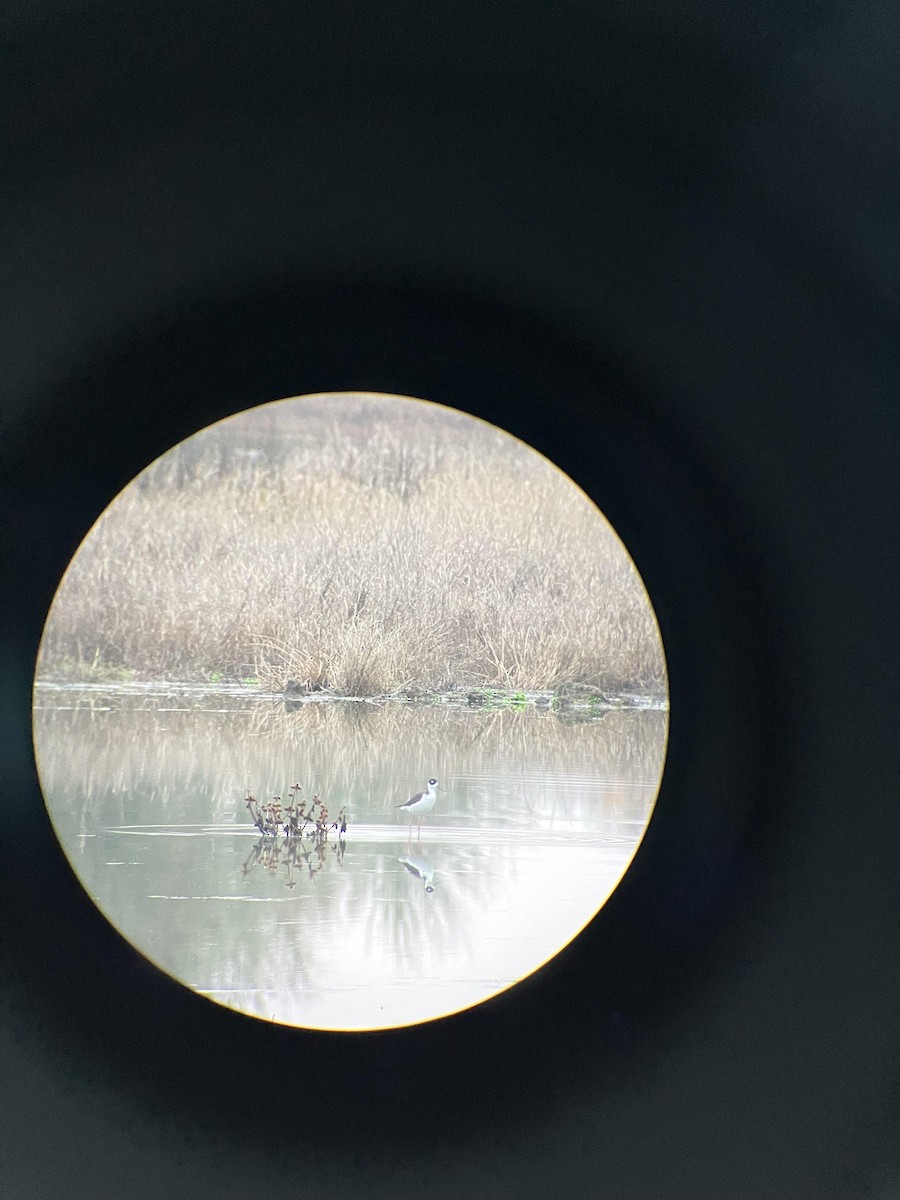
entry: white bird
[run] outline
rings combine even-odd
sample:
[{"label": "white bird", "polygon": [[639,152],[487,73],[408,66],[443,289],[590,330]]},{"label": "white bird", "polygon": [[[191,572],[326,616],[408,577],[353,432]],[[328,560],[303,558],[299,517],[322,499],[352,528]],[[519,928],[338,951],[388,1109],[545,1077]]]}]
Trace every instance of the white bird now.
[{"label": "white bird", "polygon": [[435,778],[429,778],[426,790],[417,793],[397,808],[408,814],[410,818],[410,837],[412,826],[412,820],[414,816],[418,819],[418,826],[419,836],[421,832],[421,818],[432,811],[436,802],[436,790],[445,790],[440,788]]}]

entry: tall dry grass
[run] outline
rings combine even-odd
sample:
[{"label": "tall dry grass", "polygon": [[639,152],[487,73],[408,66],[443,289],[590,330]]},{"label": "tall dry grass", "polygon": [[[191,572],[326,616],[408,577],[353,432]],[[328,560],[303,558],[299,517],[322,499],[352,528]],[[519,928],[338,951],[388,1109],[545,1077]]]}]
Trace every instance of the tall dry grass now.
[{"label": "tall dry grass", "polygon": [[178,446],[146,470],[101,516],[72,562],[51,609],[39,658],[39,675],[81,676],[118,669],[149,678],[255,677],[278,688],[291,679],[347,695],[381,694],[412,686],[437,688],[483,686],[549,691],[572,681],[607,689],[665,689],[664,661],[652,610],[629,557],[590,501],[549,463],[510,436],[451,410],[387,397],[310,398],[267,406],[228,420]]}]

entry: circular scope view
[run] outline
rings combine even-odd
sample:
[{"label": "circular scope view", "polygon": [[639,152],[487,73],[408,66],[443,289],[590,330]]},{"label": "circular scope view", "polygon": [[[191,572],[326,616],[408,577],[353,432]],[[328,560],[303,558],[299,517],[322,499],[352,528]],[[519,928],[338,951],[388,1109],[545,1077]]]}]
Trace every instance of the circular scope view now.
[{"label": "circular scope view", "polygon": [[58,589],[45,625],[34,688],[34,737],[39,775],[54,829],[77,876],[102,913],[150,961],[201,996],[264,1020],[317,1029],[358,1031],[410,1025],[467,1009],[523,980],[567,945],[604,905],[633,858],[652,813],[663,767],[668,723],[666,664],[653,609],[632,560],[601,512],[568,477],[521,441],[463,412],[406,397],[335,392],[284,400],[236,415],[192,436],[146,468],[107,508],[84,539]]}]

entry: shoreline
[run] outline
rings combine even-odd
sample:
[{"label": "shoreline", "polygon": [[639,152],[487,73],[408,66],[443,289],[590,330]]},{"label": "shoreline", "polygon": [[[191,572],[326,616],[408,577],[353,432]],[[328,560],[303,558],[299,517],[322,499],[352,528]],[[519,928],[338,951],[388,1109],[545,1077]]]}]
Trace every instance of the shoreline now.
[{"label": "shoreline", "polygon": [[282,702],[288,710],[307,704],[353,703],[433,705],[478,711],[519,710],[532,709],[560,714],[569,710],[599,714],[611,711],[669,711],[668,697],[657,692],[638,689],[607,690],[582,684],[562,685],[556,690],[533,690],[480,687],[440,689],[409,687],[394,692],[368,695],[348,695],[324,689],[308,690],[301,688],[268,689],[257,680],[140,680],[136,678],[74,678],[63,675],[35,678],[35,690],[107,692],[142,694],[159,689],[180,692],[244,695],[264,700]]}]

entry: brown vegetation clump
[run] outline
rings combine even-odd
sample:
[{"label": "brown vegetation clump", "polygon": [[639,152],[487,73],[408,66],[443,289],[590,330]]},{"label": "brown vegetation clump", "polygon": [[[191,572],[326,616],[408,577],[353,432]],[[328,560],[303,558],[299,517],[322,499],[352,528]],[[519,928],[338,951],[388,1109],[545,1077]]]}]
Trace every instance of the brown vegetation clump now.
[{"label": "brown vegetation clump", "polygon": [[68,570],[51,610],[41,650],[38,674],[85,678],[120,671],[146,678],[255,678],[275,689],[290,681],[347,695],[389,694],[405,687],[552,690],[570,682],[610,689],[666,690],[664,658],[652,609],[628,554],[593,504],[545,459],[506,434],[454,411],[396,398],[348,395],[273,404],[233,418],[179,445],[147,469],[100,517]]}]

